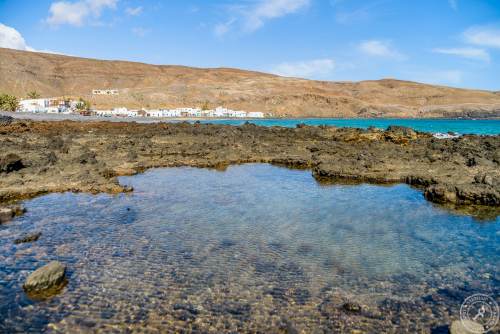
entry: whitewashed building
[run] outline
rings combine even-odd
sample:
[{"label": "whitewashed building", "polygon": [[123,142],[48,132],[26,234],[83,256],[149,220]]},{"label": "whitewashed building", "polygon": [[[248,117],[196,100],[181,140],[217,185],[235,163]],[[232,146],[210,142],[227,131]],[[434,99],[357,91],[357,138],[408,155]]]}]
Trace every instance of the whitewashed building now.
[{"label": "whitewashed building", "polygon": [[48,99],[26,99],[20,101],[19,104],[20,108],[18,109],[23,112],[33,112],[31,113],[45,112],[45,109],[49,107],[50,105],[50,100]]},{"label": "whitewashed building", "polygon": [[124,107],[119,107],[121,108],[115,108],[111,110],[96,110],[94,111],[95,115],[105,117],[110,117],[114,116],[123,117],[137,117],[139,114],[139,112],[135,110],[128,110],[128,109]]},{"label": "whitewashed building", "polygon": [[70,113],[72,110],[72,106],[71,101],[65,99],[53,98],[42,98],[38,99],[24,99],[19,102],[19,111],[23,112],[42,113]]},{"label": "whitewashed building", "polygon": [[243,118],[247,117],[247,113],[244,111],[237,111],[229,109],[219,106],[209,114],[209,117],[220,117],[239,118]]},{"label": "whitewashed building", "polygon": [[162,116],[160,117],[181,117],[181,110],[173,109],[163,109],[162,112]]},{"label": "whitewashed building", "polygon": [[164,117],[163,114],[163,110],[147,110],[146,112],[146,116],[149,117]]},{"label": "whitewashed building", "polygon": [[252,118],[264,118],[264,113],[262,112],[248,112],[247,115],[247,117]]},{"label": "whitewashed building", "polygon": [[92,89],[92,94],[95,95],[119,95],[119,93],[117,89],[94,89],[93,91]]}]

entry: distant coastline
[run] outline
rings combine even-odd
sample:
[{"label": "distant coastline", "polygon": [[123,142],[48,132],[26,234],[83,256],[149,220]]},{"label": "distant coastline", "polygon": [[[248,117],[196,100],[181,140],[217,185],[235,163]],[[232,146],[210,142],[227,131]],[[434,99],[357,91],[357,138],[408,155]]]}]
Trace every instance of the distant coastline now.
[{"label": "distant coastline", "polygon": [[[106,110],[121,106],[130,110],[193,107],[213,109],[219,105],[235,111],[260,112],[282,118],[306,118],[315,117],[358,118],[500,118],[500,95],[493,91],[464,89],[392,79],[370,80],[355,82],[317,81],[228,68],[206,69],[181,66],[160,66],[129,62],[106,61],[6,49],[0,48],[0,76],[4,79],[0,83],[0,92],[22,98],[35,90],[41,97],[60,96],[86,99],[94,110]],[[81,73],[85,73],[85,79],[81,79]],[[141,78],[136,77],[136,73],[141,73]],[[33,72],[32,68],[40,69]]]}]

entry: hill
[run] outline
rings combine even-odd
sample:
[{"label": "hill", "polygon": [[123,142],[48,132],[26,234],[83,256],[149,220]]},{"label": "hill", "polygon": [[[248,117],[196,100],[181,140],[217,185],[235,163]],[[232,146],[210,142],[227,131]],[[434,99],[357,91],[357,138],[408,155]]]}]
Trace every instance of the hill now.
[{"label": "hill", "polygon": [[[452,88],[391,79],[355,82],[335,82],[288,78],[259,72],[225,68],[202,69],[182,66],[154,65],[123,61],[108,61],[22,51],[0,48],[0,91],[22,97],[34,89],[44,97],[59,96],[70,96],[88,98],[96,109],[123,106],[130,108],[146,108],[194,106],[201,106],[206,102],[211,108],[220,105],[234,109],[269,112],[278,116],[299,117],[500,117],[500,95],[493,92]],[[95,89],[119,89],[119,96],[94,96],[90,93]]]}]

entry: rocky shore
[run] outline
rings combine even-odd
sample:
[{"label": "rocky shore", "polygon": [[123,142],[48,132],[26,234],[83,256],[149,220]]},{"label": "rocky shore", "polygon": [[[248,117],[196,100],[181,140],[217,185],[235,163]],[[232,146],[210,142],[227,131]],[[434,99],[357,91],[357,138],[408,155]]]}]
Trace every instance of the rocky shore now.
[{"label": "rocky shore", "polygon": [[0,124],[0,202],[9,203],[47,193],[68,191],[97,193],[101,192],[116,193],[133,190],[119,185],[117,176],[134,174],[155,167],[191,166],[222,169],[231,164],[258,162],[310,169],[318,181],[329,182],[406,183],[422,189],[424,196],[430,201],[477,216],[497,216],[500,208],[500,136],[479,136],[469,135],[451,139],[437,139],[428,134],[401,127],[390,127],[385,131],[374,129],[365,130],[344,128],[299,126],[295,129],[275,127],[261,127],[249,124],[238,127],[222,125],[180,123],[176,124],[152,124],[97,122],[41,122],[25,120],[4,119]]}]

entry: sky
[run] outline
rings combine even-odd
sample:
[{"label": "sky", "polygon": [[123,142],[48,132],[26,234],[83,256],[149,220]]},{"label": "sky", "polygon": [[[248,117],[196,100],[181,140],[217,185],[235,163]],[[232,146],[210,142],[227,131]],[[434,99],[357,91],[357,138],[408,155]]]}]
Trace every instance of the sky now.
[{"label": "sky", "polygon": [[127,60],[156,64],[170,64],[203,67],[231,67],[275,73],[280,75],[322,80],[353,81],[392,78],[458,87],[493,90],[500,90],[500,0],[232,0],[63,0],[0,0],[0,47],[56,53],[90,58]]}]

